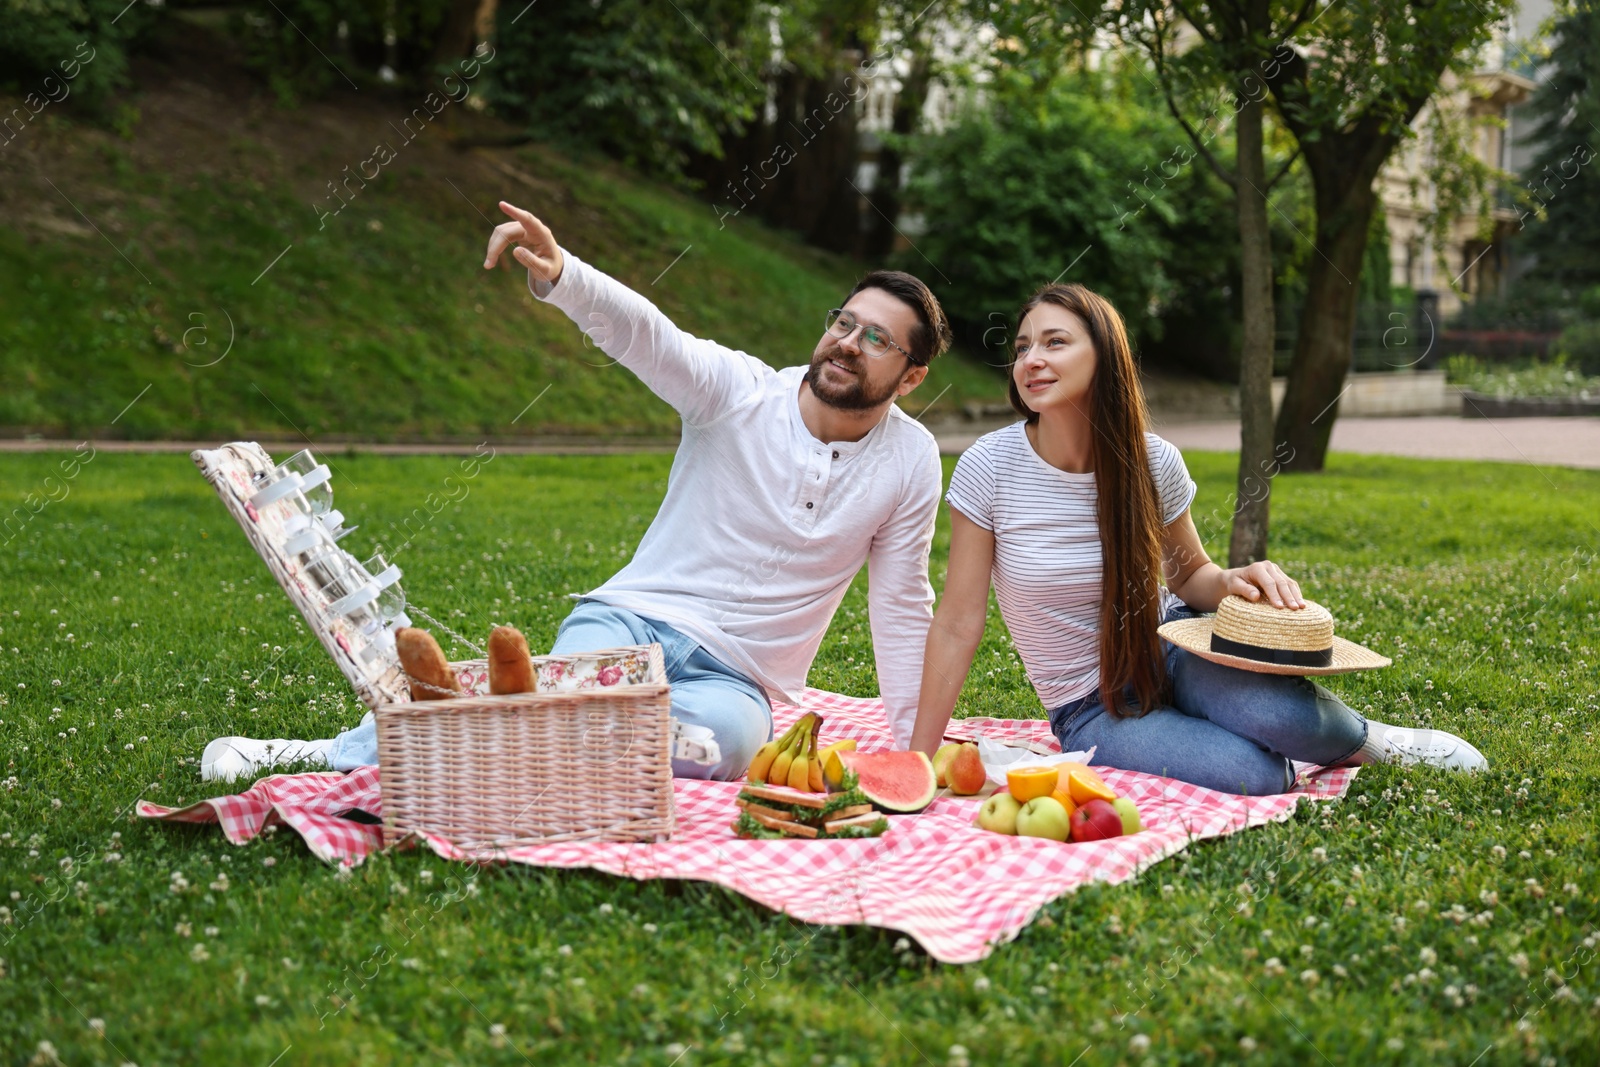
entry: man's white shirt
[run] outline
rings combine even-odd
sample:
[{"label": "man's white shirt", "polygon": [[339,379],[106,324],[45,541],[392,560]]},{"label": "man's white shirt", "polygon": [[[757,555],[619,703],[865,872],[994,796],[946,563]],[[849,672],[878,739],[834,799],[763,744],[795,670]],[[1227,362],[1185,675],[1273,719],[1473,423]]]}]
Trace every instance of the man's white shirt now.
[{"label": "man's white shirt", "polygon": [[563,310],[598,347],[631,371],[680,414],[684,427],[662,504],[629,564],[587,597],[672,625],[766,689],[772,699],[798,704],[811,665],[830,621],[863,562],[868,564],[869,619],[882,698],[895,742],[906,748],[914,725],[925,642],[934,596],[928,577],[928,562],[942,483],[937,446],[930,432],[895,406],[861,441],[826,443],[815,439],[801,419],[799,392],[806,367],[774,370],[754,357],[680,331],[651,302],[563,249],[563,273],[553,286],[528,275],[532,294]]}]

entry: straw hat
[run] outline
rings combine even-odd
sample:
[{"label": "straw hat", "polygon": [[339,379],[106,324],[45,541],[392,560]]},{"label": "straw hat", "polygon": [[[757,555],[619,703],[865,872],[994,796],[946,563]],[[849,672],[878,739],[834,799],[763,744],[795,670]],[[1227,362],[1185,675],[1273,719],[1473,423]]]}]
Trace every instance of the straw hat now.
[{"label": "straw hat", "polygon": [[1390,666],[1391,660],[1349,640],[1335,636],[1333,618],[1325,607],[1307,600],[1303,609],[1279,609],[1267,602],[1253,603],[1231,594],[1222,600],[1215,615],[1169,622],[1158,628],[1161,636],[1173,644],[1210,661],[1255,672],[1288,675],[1328,675]]}]

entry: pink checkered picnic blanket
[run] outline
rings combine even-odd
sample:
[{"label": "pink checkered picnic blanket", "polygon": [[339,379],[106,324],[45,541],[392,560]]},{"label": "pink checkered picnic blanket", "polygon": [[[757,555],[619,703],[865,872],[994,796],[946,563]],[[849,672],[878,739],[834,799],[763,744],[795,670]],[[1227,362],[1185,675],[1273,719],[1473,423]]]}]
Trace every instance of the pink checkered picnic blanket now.
[{"label": "pink checkered picnic blanket", "polygon": [[[1187,847],[1190,842],[1287,819],[1301,798],[1326,799],[1344,795],[1356,769],[1305,766],[1294,793],[1243,798],[1156,776],[1100,767],[1110,787],[1135,801],[1146,825],[1144,833],[1100,842],[1073,844],[991,834],[973,826],[978,800],[943,796],[918,815],[890,816],[891,830],[875,840],[740,840],[732,831],[739,783],[674,780],[677,827],[670,841],[652,844],[572,842],[500,850],[488,857],[471,855],[432,835],[418,835],[440,857],[458,860],[486,859],[556,867],[591,868],[624,877],[694,879],[716,883],[807,923],[866,924],[906,933],[943,963],[975,962],[1018,934],[1045,903],[1088,882],[1119,883]],[[299,832],[315,855],[351,866],[382,846],[378,827],[344,817],[353,810],[381,816],[378,767],[366,767],[349,774],[312,773],[268,776],[240,795],[220,797],[177,809],[140,801],[138,815],[167,822],[220,823],[227,840],[240,845],[278,821]],[[825,714],[827,740],[855,737],[863,751],[892,747],[881,702],[808,689],[803,708]],[[947,737],[964,741],[979,736],[1034,741],[1059,750],[1044,720],[970,718],[952,721]],[[787,728],[803,709],[780,705],[775,710],[778,731]]]}]

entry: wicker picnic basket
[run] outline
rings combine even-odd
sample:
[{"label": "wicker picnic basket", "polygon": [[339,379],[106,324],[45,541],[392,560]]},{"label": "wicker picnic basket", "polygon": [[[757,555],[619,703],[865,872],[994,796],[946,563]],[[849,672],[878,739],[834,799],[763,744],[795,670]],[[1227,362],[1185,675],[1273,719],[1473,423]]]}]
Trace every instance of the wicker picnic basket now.
[{"label": "wicker picnic basket", "polygon": [[290,551],[307,509],[304,498],[292,492],[265,502],[261,490],[280,468],[258,443],[237,442],[191,454],[274,577],[360,698],[374,712],[380,756],[386,845],[424,831],[472,852],[570,840],[653,841],[667,839],[674,829],[669,689],[659,644],[535,658],[535,692],[489,697],[485,660],[452,662],[463,696],[415,703],[388,629],[369,609],[341,610],[346,604],[371,602],[359,592],[339,600],[329,595],[306,556]]},{"label": "wicker picnic basket", "polygon": [[[535,657],[537,688],[534,693],[500,696],[473,694],[451,699],[382,705],[375,712],[383,794],[383,829],[386,845],[417,831],[438,835],[471,852],[575,840],[656,841],[669,838],[675,824],[669,748],[669,690],[659,644],[571,655]],[[456,665],[458,673],[471,678],[480,664],[476,661]]]}]

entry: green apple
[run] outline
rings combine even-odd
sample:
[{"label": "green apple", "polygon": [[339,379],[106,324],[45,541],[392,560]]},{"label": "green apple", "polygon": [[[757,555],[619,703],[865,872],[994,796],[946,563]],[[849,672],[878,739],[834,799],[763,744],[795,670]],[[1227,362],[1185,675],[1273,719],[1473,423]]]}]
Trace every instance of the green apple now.
[{"label": "green apple", "polygon": [[1009,792],[999,791],[992,795],[983,805],[977,818],[977,825],[988,831],[1008,835],[1017,835],[1018,816],[1022,807]]},{"label": "green apple", "polygon": [[1128,797],[1118,797],[1113,803],[1113,807],[1121,818],[1124,836],[1143,831],[1140,815],[1134,803]]},{"label": "green apple", "polygon": [[1016,831],[1018,835],[1048,839],[1064,843],[1071,834],[1071,820],[1067,809],[1058,801],[1051,797],[1038,797],[1022,806],[1016,817]]}]

